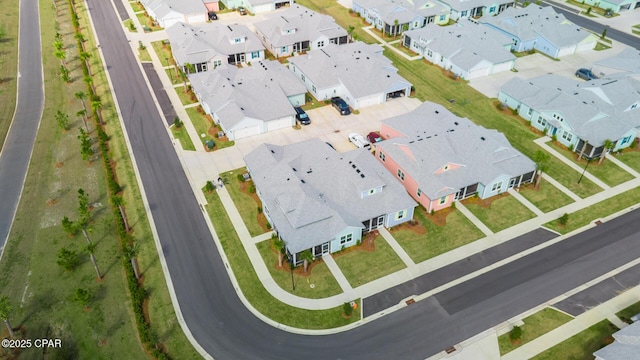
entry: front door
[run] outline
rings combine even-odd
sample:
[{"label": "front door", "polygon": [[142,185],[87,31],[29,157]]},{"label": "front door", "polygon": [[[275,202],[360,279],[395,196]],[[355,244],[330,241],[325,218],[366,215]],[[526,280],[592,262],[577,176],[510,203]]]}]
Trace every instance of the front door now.
[{"label": "front door", "polygon": [[377,227],[385,226],[384,225],[384,215],[382,215],[377,218]]},{"label": "front door", "polygon": [[322,248],[322,253],[320,254],[324,255],[329,253],[329,247],[330,243],[328,242],[321,244]]},{"label": "front door", "polygon": [[509,188],[513,188],[516,184],[517,178],[511,178],[509,184]]}]

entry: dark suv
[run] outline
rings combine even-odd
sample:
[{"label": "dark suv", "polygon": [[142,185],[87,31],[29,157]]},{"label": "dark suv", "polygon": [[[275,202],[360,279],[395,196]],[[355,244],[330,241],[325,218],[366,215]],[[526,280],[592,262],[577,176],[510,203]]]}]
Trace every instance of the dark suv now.
[{"label": "dark suv", "polygon": [[348,115],[351,113],[348,105],[342,98],[338,97],[332,97],[331,99],[331,103],[333,107],[334,107],[339,111],[341,115]]},{"label": "dark suv", "polygon": [[307,114],[302,108],[298,107],[294,107],[294,108],[296,112],[296,119],[303,125],[309,125],[310,123],[310,119]]}]

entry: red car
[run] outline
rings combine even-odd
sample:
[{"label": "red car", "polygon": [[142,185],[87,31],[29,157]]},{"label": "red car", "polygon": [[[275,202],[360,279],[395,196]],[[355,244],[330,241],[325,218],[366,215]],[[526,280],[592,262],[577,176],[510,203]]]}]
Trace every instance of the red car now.
[{"label": "red car", "polygon": [[367,135],[367,139],[368,139],[370,143],[374,143],[379,142],[383,140],[381,136],[377,133],[375,132],[371,132]]}]

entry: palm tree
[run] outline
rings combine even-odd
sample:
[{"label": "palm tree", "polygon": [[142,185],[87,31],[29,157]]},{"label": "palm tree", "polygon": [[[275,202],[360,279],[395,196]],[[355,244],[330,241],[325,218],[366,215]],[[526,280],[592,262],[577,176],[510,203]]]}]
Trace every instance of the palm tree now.
[{"label": "palm tree", "polygon": [[79,218],[76,223],[81,230],[83,234],[89,245],[93,244],[88,234],[87,228],[90,220],[90,213],[88,207],[88,196],[84,190],[80,188],[78,191],[78,197],[79,207],[78,205]]},{"label": "palm tree", "polygon": [[101,115],[102,103],[100,99],[99,98],[97,99],[92,100],[91,104],[92,110],[96,113],[98,117],[99,123],[102,127],[103,123],[103,120]]},{"label": "palm tree", "polygon": [[615,144],[615,142],[609,139],[605,139],[603,143],[603,150],[599,160],[598,165],[602,164],[607,154],[614,148]]},{"label": "palm tree", "polygon": [[96,244],[92,243],[89,243],[86,248],[86,249],[90,256],[91,261],[97,274],[98,280],[102,279],[102,276],[98,267],[96,259],[94,255]]},{"label": "palm tree", "polygon": [[137,280],[140,280],[140,276],[138,263],[136,258],[139,252],[139,245],[136,243],[130,244],[132,245],[126,244],[124,247],[123,251],[125,256],[130,259],[131,264],[134,272],[134,274]]},{"label": "palm tree", "polygon": [[9,299],[7,296],[3,296],[0,300],[0,318],[4,321],[10,336],[13,339],[14,335],[13,329],[10,323],[9,316],[9,315],[12,311],[12,307]]},{"label": "palm tree", "polygon": [[309,264],[313,259],[313,256],[310,249],[308,249],[300,253],[300,257],[304,262],[304,273],[307,273]]},{"label": "palm tree", "polygon": [[536,163],[537,171],[537,176],[535,186],[536,190],[539,187],[543,172],[545,172],[548,168],[548,163],[550,159],[550,155],[544,151],[538,149],[534,155],[533,154],[532,160]]},{"label": "palm tree", "polygon": [[90,66],[88,61],[92,56],[92,54],[88,52],[82,51],[81,51],[79,55],[80,59],[84,62],[88,72],[88,75],[91,76]]},{"label": "palm tree", "polygon": [[79,91],[75,93],[75,98],[80,100],[83,108],[83,110],[87,111],[85,101],[86,100],[88,96],[86,92],[82,91]]},{"label": "palm tree", "polygon": [[578,158],[578,160],[581,160],[586,149],[588,145],[588,141],[584,141],[583,147],[581,148]]},{"label": "palm tree", "polygon": [[85,128],[87,132],[89,131],[88,128],[86,114],[87,114],[86,109],[82,109],[84,110],[78,110],[80,111],[76,112],[76,115],[82,118]]},{"label": "palm tree", "polygon": [[66,52],[64,49],[60,48],[61,49],[57,49],[54,53],[54,56],[60,60],[62,66],[66,66],[65,60],[66,58]]},{"label": "palm tree", "polygon": [[281,267],[283,266],[283,261],[285,250],[286,249],[284,241],[281,239],[275,234],[272,235],[272,236],[274,247],[276,248],[278,255],[278,266]]},{"label": "palm tree", "polygon": [[87,75],[88,76],[85,76],[83,80],[87,85],[88,86],[92,88],[95,93],[95,89],[93,87],[93,80],[91,76]]},{"label": "palm tree", "polygon": [[125,211],[124,207],[125,203],[124,199],[121,196],[115,195],[111,197],[111,201],[113,206],[117,206],[118,208],[123,221],[124,222],[125,230],[128,233],[130,230],[127,217]]},{"label": "palm tree", "polygon": [[398,27],[399,22],[396,18],[394,21],[394,38],[396,38],[397,37]]}]

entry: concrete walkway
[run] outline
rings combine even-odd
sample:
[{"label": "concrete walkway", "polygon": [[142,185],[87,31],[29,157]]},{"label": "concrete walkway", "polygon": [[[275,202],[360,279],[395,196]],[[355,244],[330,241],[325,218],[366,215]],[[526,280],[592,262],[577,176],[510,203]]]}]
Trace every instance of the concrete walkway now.
[{"label": "concrete walkway", "polygon": [[423,57],[419,55],[411,56],[407,55],[406,53],[393,46],[398,40],[393,39],[390,43],[386,41],[379,36],[372,30],[375,27],[371,26],[361,28],[366,32],[374,38],[381,46],[386,47],[391,50],[395,52],[406,59],[411,61],[418,60]]},{"label": "concrete walkway", "polygon": [[494,234],[492,230],[491,230],[482,222],[470,211],[460,202],[456,202],[456,209],[457,209],[479,229],[487,236],[490,236]]},{"label": "concrete walkway", "polygon": [[538,216],[544,215],[544,213],[528,200],[523,196],[519,193],[519,191],[512,189],[508,189],[508,193],[515,198],[526,207],[531,211]]},{"label": "concrete walkway", "polygon": [[395,239],[387,229],[381,226],[378,230],[380,234],[387,242],[400,258],[405,264],[408,267],[414,266],[415,262],[411,258]]},{"label": "concrete walkway", "polygon": [[327,266],[334,277],[342,289],[346,293],[353,293],[353,289],[352,287],[342,272],[333,258],[332,255],[328,254],[323,256],[322,259]]}]

